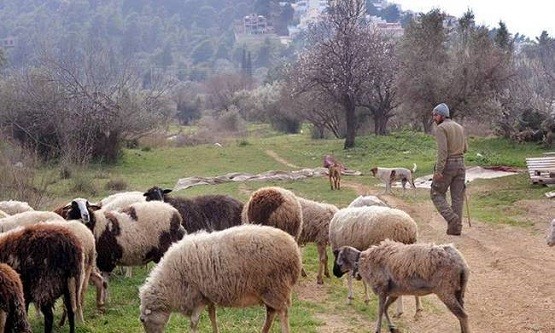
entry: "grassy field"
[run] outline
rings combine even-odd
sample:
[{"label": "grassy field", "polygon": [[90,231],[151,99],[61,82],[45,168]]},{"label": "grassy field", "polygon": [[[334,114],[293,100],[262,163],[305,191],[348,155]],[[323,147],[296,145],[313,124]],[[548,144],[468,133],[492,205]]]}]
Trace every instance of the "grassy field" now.
[{"label": "grassy field", "polygon": [[[373,165],[412,167],[413,162],[418,165],[416,177],[432,173],[435,154],[435,143],[432,137],[421,133],[401,132],[385,137],[367,136],[357,138],[355,149],[343,150],[343,140],[312,140],[307,134],[277,135],[268,134],[226,141],[221,148],[213,145],[186,147],[144,147],[126,150],[121,163],[112,166],[94,165],[85,170],[73,170],[71,179],[60,179],[57,168],[40,171],[50,178],[48,207],[38,208],[50,209],[75,197],[85,197],[93,201],[115,192],[106,184],[119,183],[126,185],[125,190],[145,190],[154,185],[173,188],[178,179],[191,176],[217,176],[232,172],[258,173],[270,170],[294,170],[267,154],[271,151],[292,165],[304,168],[320,167],[324,154],[332,154],[349,168],[363,172],[361,176],[344,177],[345,181],[374,186],[380,182],[368,174]],[[89,289],[84,324],[78,325],[78,332],[141,332],[142,328],[138,319],[138,287],[144,282],[147,272],[144,268],[135,268],[133,279],[115,274],[110,282],[111,297],[105,314],[98,314],[94,309],[94,288]],[[482,221],[527,226],[521,219],[511,219],[511,215],[520,215],[511,204],[522,198],[542,198],[549,188],[531,186],[526,173],[495,180],[480,180],[472,183],[473,197],[481,199],[470,201],[474,217]],[[325,281],[323,302],[300,301],[295,294],[290,314],[292,332],[317,332],[325,317],[332,313],[343,317],[355,326],[360,321],[361,332],[370,330],[362,321],[375,319],[375,303],[365,304],[359,300],[351,308],[345,304],[346,289],[341,280],[333,278]],[[298,195],[311,199],[335,204],[340,208],[345,207],[357,194],[351,188],[344,188],[340,191],[331,191],[326,178],[309,178],[305,180],[289,181],[227,183],[215,186],[198,186],[172,193],[177,196],[193,196],[203,194],[228,194],[243,201],[247,200],[250,192],[264,186],[273,185],[289,189]],[[504,140],[493,138],[470,138],[467,166],[479,165],[484,166],[501,165],[525,169],[525,157],[541,155],[544,150],[536,144],[514,145]],[[247,309],[218,309],[220,332],[259,332],[266,314],[261,306]],[[309,276],[303,283],[316,285],[317,259],[315,247],[310,245],[303,249],[303,261]],[[182,332],[188,330],[189,320],[179,315],[173,315],[166,332]],[[419,190],[417,196],[406,196],[406,200],[422,201],[429,200],[427,191]],[[30,319],[35,332],[43,331],[42,322],[31,313]],[[211,332],[207,315],[202,315],[200,332]],[[279,326],[275,322],[272,332],[279,332]],[[66,326],[58,331],[68,331]],[[59,318],[60,306],[55,317]]]}]

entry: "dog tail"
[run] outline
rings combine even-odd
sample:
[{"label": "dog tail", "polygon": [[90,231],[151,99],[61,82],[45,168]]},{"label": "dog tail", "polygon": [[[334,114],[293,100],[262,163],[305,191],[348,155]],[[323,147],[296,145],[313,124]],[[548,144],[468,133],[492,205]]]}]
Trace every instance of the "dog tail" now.
[{"label": "dog tail", "polygon": [[417,169],[417,167],[416,163],[413,163],[413,169],[411,170],[413,174]]}]

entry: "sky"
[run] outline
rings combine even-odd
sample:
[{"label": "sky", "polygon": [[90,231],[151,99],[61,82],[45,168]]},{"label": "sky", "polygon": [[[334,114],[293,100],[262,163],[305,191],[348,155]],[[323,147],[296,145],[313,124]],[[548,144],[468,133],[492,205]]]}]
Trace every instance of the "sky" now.
[{"label": "sky", "polygon": [[473,11],[476,23],[482,25],[489,27],[490,29],[498,27],[499,21],[503,21],[512,35],[518,33],[533,39],[539,36],[543,30],[547,31],[550,37],[555,37],[555,0],[529,0],[525,1],[507,0],[388,0],[388,2],[399,4],[402,10],[410,10],[416,12],[422,12],[426,13],[435,8],[439,8],[445,12],[456,17],[461,17],[469,8]]}]

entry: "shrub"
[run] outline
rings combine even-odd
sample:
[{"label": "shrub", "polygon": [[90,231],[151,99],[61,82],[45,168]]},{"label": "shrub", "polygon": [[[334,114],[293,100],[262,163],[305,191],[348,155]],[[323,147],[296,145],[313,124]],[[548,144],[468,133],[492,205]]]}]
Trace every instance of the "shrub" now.
[{"label": "shrub", "polygon": [[111,179],[105,184],[104,189],[107,190],[122,191],[127,189],[128,187],[128,185],[125,180],[124,180],[120,178],[116,179]]}]

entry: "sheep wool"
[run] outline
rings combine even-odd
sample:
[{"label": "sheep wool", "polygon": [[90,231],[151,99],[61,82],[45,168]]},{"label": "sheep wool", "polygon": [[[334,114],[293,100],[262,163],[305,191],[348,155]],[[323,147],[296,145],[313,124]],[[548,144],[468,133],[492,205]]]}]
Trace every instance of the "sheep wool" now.
[{"label": "sheep wool", "polygon": [[22,284],[18,274],[11,267],[6,264],[0,263],[0,332],[8,332],[29,333],[31,332],[31,328],[27,319],[27,315],[25,309],[25,305]]},{"label": "sheep wool", "polygon": [[401,210],[386,207],[376,206],[367,206],[363,207],[357,207],[340,209],[334,216],[330,223],[329,233],[331,246],[334,251],[343,246],[351,246],[359,250],[363,250],[384,240],[389,239],[408,244],[417,242],[418,228],[416,222],[405,212]]},{"label": "sheep wool", "polygon": [[227,195],[205,195],[189,198],[169,196],[171,189],[165,189],[155,186],[147,190],[144,194],[147,201],[158,200],[166,202],[177,208],[183,219],[183,225],[189,234],[200,230],[213,231],[222,230],[242,223],[241,217],[241,213],[243,209],[243,203],[238,200]]},{"label": "sheep wool", "polygon": [[59,215],[53,212],[47,211],[35,211],[33,210],[19,213],[0,219],[0,232],[4,232],[22,226],[26,226],[35,224],[40,222],[53,221],[64,221],[64,219]]},{"label": "sheep wool", "polygon": [[87,225],[93,232],[96,242],[98,255],[97,266],[103,272],[111,272],[117,264],[127,266],[133,266],[142,265],[151,261],[158,262],[170,245],[184,236],[185,231],[181,224],[182,219],[178,211],[170,205],[162,202],[156,201],[152,202],[139,202],[115,211],[107,211],[103,209],[92,212],[90,221]]},{"label": "sheep wool", "polygon": [[10,200],[6,201],[0,201],[0,210],[1,210],[6,213],[6,214],[11,215],[28,211],[33,211],[34,209],[26,202],[14,200]]},{"label": "sheep wool", "polygon": [[33,302],[40,308],[44,316],[45,333],[52,333],[53,323],[53,308],[57,299],[62,297],[68,314],[70,333],[75,333],[75,312],[78,308],[80,283],[83,272],[83,254],[80,242],[75,235],[66,228],[43,223],[19,228],[0,234],[0,262],[6,263],[19,273],[23,286],[26,305]]},{"label": "sheep wool", "polygon": [[329,243],[329,223],[338,209],[335,205],[318,202],[299,197],[298,199],[302,209],[302,214],[303,224],[301,234],[298,241],[299,245],[304,245],[307,243],[312,242],[316,243],[318,252],[319,262],[319,268],[317,276],[317,284],[323,284],[323,273],[326,277],[330,277],[328,266],[328,257],[326,252],[326,248]]},{"label": "sheep wool", "polygon": [[387,204],[377,197],[372,195],[368,195],[364,196],[360,195],[360,196],[354,199],[348,206],[349,207],[353,207],[374,206],[378,206],[389,207]]},{"label": "sheep wool", "polygon": [[[254,225],[241,225],[224,230],[210,233],[202,231],[185,237],[170,248],[160,262],[151,272],[144,285],[140,288],[141,310],[141,319],[146,332],[162,332],[171,312],[179,312],[190,316],[192,332],[196,332],[200,314],[204,307],[208,306],[211,320],[215,320],[215,306],[232,307],[245,307],[265,303],[268,313],[262,332],[269,332],[275,312],[279,314],[283,332],[289,332],[289,327],[287,311],[291,304],[292,289],[298,280],[301,268],[300,251],[294,239],[285,232],[273,227]],[[211,323],[216,328],[216,322]]]},{"label": "sheep wool", "polygon": [[258,224],[272,226],[285,231],[291,235],[297,240],[301,232],[303,223],[302,210],[298,199],[294,193],[286,189],[279,187],[263,187],[252,193],[250,198],[243,208],[243,223]]},{"label": "sheep wool", "polygon": [[[467,315],[463,307],[464,301],[464,296],[469,275],[469,268],[461,253],[451,244],[439,245],[422,243],[416,244],[407,244],[386,240],[360,253],[360,257],[358,265],[358,272],[365,282],[370,285],[379,298],[381,311],[379,315],[376,331],[380,331],[381,320],[382,316],[388,309],[382,307],[388,297],[397,297],[401,295],[423,295],[434,293],[438,296],[460,321],[461,333],[469,333]],[[385,320],[389,321],[388,315]],[[390,327],[393,325],[389,322]]]}]

